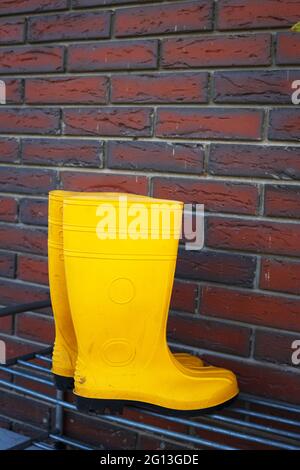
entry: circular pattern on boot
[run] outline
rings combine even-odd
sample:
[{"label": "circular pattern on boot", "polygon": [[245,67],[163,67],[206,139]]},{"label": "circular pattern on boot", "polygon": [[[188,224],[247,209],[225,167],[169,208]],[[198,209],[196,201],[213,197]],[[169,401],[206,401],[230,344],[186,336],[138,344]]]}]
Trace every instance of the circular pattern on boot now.
[{"label": "circular pattern on boot", "polygon": [[135,294],[135,288],[133,283],[130,279],[126,278],[115,278],[111,283],[109,287],[109,291],[108,291],[110,299],[115,303],[122,304],[128,303],[134,298]]},{"label": "circular pattern on boot", "polygon": [[124,366],[130,363],[134,359],[135,353],[135,348],[130,342],[125,339],[114,339],[108,341],[104,343],[102,350],[102,354],[104,361],[110,365],[115,366]]}]

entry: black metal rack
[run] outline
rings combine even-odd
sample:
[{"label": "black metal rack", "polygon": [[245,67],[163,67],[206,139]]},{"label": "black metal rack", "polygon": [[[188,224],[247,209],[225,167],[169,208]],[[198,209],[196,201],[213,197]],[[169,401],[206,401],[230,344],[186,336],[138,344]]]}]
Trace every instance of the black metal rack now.
[{"label": "black metal rack", "polygon": [[[101,415],[93,415],[102,422],[112,424],[124,429],[129,429],[160,439],[166,443],[170,442],[183,448],[230,450],[245,449],[267,449],[300,450],[300,406],[244,394],[240,394],[235,402],[221,411],[207,412],[195,418],[184,418],[171,416],[139,409],[138,411],[145,417],[145,421],[134,420],[123,416]],[[76,411],[76,406],[65,399],[63,392],[57,391],[55,397],[34,390],[29,386],[22,386],[8,380],[0,379],[0,388],[17,392],[26,396],[35,398],[55,406],[55,421],[52,432],[43,435],[38,439],[34,440],[34,446],[41,449],[74,448],[74,449],[91,450],[96,448],[85,443],[76,441],[66,435],[63,422],[64,410]],[[6,371],[12,378],[19,377],[54,388],[51,373],[51,347],[40,350],[11,359],[4,365],[0,366],[0,371]],[[8,315],[15,315],[22,312],[50,307],[50,301],[44,301],[3,308],[0,312],[0,317]],[[146,419],[150,417],[158,418],[162,423],[166,423],[166,427],[158,425],[149,424]],[[167,424],[181,425],[189,431],[183,432],[168,428]]]}]

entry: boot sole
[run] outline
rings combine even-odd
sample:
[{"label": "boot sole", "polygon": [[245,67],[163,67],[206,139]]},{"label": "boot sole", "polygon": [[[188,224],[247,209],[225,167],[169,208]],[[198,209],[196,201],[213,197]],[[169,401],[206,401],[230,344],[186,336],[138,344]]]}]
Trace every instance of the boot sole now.
[{"label": "boot sole", "polygon": [[213,407],[205,408],[194,410],[177,410],[143,402],[128,400],[98,399],[88,398],[77,396],[75,403],[78,410],[86,413],[90,412],[99,414],[122,415],[125,407],[133,407],[172,416],[193,417],[217,411],[230,406],[237,399],[238,395],[237,395],[221,404]]},{"label": "boot sole", "polygon": [[69,391],[74,389],[74,378],[72,377],[61,376],[53,373],[55,386],[58,390],[63,391]]}]

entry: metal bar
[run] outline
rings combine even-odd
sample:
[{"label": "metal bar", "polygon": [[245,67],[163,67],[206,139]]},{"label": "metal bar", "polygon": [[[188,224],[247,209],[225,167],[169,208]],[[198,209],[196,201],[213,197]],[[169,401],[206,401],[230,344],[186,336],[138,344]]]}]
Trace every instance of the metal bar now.
[{"label": "metal bar", "polygon": [[[35,352],[27,353],[23,355],[19,356],[9,359],[6,361],[6,365],[13,365],[17,363],[17,361],[22,360],[30,360],[35,358],[37,353],[36,350]],[[51,353],[53,348],[51,347],[46,347],[37,352],[42,353],[47,354]]]},{"label": "metal bar", "polygon": [[181,351],[185,351],[191,353],[193,352],[194,348],[190,346],[183,344],[178,344],[172,341],[167,340],[168,345],[176,350],[176,351],[180,350]]},{"label": "metal bar", "polygon": [[277,416],[272,415],[268,415],[264,413],[254,411],[242,408],[234,407],[235,408],[230,408],[230,411],[242,414],[246,416],[254,417],[278,422],[283,424],[292,425],[290,426],[300,427],[300,422],[286,418],[284,418]]},{"label": "metal bar", "polygon": [[50,446],[49,446],[46,444],[39,442],[33,442],[33,444],[31,445],[33,445],[44,450],[55,450]]},{"label": "metal bar", "polygon": [[66,408],[72,410],[72,411],[76,411],[76,406],[74,405],[57,399],[43,394],[39,392],[31,390],[25,387],[0,379],[0,385],[2,385],[8,388],[12,388],[13,389],[32,396],[42,400],[45,400],[55,405],[56,404],[60,404]]},{"label": "metal bar", "polygon": [[16,370],[10,367],[0,366],[0,370],[7,372],[8,372],[11,374],[18,376],[41,383],[48,386],[54,386],[54,383],[38,377],[31,375],[21,371]]},{"label": "metal bar", "polygon": [[22,360],[17,360],[17,364],[21,365],[46,373],[51,373],[51,369],[40,366],[36,364],[33,364],[29,362]]},{"label": "metal bar", "polygon": [[287,404],[285,403],[273,400],[266,399],[242,393],[244,394],[239,394],[239,398],[245,401],[256,404],[263,405],[295,413],[300,413],[300,406]]},{"label": "metal bar", "polygon": [[83,444],[65,437],[65,436],[56,435],[54,434],[50,434],[49,437],[52,438],[52,439],[77,448],[83,450],[96,450],[96,449]]},{"label": "metal bar", "polygon": [[[115,416],[100,415],[102,420],[105,422],[112,422],[142,430],[143,431],[147,431],[164,436],[169,437],[191,443],[216,449],[225,450],[237,450],[236,448],[229,446],[212,442],[205,439],[200,438],[173,431],[168,430],[154,426],[133,421],[126,418],[122,418]],[[63,407],[76,412],[76,406],[61,400],[56,399],[51,397],[15,384],[13,384],[4,380],[0,379],[0,385],[10,388],[54,404],[61,404]]]},{"label": "metal bar", "polygon": [[[57,405],[56,403],[55,414],[55,433],[58,434],[62,435],[63,431],[63,409],[62,405],[58,403]],[[56,393],[56,397],[58,401],[64,401],[64,392],[59,390],[57,390]]]},{"label": "metal bar", "polygon": [[[275,428],[246,421],[216,414],[210,414],[209,418],[231,424],[238,425],[251,429],[258,430],[269,433],[274,434],[280,435],[287,438],[296,439],[300,441],[300,434]],[[295,446],[292,448],[300,450],[300,445],[299,446]],[[284,445],[281,442],[280,445]],[[287,448],[290,449],[290,447]]]},{"label": "metal bar", "polygon": [[227,429],[220,428],[215,426],[194,421],[190,421],[184,418],[173,417],[167,415],[163,415],[146,410],[143,410],[143,413],[164,419],[168,421],[184,424],[192,427],[217,433],[232,436],[240,439],[263,444],[274,446],[276,447],[280,445],[282,449],[296,450],[300,447],[289,446],[285,444],[270,440],[248,434]]},{"label": "metal bar", "polygon": [[8,316],[11,315],[15,315],[24,312],[38,309],[43,308],[50,307],[51,305],[50,299],[46,300],[33,302],[15,305],[1,308],[0,311],[0,317]]},{"label": "metal bar", "polygon": [[53,364],[52,363],[52,359],[48,357],[44,356],[40,354],[35,354],[35,356],[36,358],[46,362],[49,363]]},{"label": "metal bar", "polygon": [[[63,433],[63,408],[61,404],[57,403],[55,406],[55,413],[54,428],[55,436],[62,435]],[[56,390],[56,398],[58,402],[64,401],[64,392],[61,390]],[[58,450],[65,450],[66,446],[62,442],[57,439],[55,443],[55,449]]]},{"label": "metal bar", "polygon": [[[191,443],[199,444],[200,445],[217,449],[228,450],[237,450],[236,448],[222,444],[212,442],[202,438],[198,438],[173,431],[171,431],[142,423],[132,421],[125,418],[121,418],[114,416],[109,416],[109,421],[115,422],[120,424],[124,424],[129,426],[133,426],[137,429],[140,429],[145,431],[149,431],[155,433],[159,432],[161,435],[173,438],[178,439]],[[158,414],[154,416],[159,416]]]}]

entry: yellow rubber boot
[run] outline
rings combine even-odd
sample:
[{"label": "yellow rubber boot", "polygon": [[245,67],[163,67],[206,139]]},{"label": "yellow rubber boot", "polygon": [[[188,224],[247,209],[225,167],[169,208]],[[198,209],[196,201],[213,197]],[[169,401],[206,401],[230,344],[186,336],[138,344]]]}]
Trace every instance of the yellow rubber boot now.
[{"label": "yellow rubber boot", "polygon": [[[181,226],[182,204],[178,202],[136,197],[129,201],[125,210],[124,197],[121,205],[117,195],[96,195],[82,196],[65,197],[63,219],[64,255],[68,294],[78,345],[78,355],[75,374],[75,392],[79,409],[103,409],[108,406],[112,408],[125,403],[132,403],[166,408],[179,411],[198,410],[222,404],[237,395],[238,389],[235,375],[230,371],[213,367],[205,367],[194,370],[184,367],[169,350],[166,341],[166,326],[178,246],[178,236]],[[161,227],[159,213],[164,218],[173,215],[172,228]],[[149,215],[151,211],[151,237],[142,215]],[[124,224],[124,214],[129,216],[129,234]],[[134,222],[140,229],[140,236],[136,236]],[[140,213],[140,226],[137,222],[136,213]],[[115,220],[117,225],[117,231],[112,228]]]},{"label": "yellow rubber boot", "polygon": [[[63,255],[63,239],[62,235],[63,211],[63,198],[78,195],[85,195],[86,193],[64,191],[62,190],[54,190],[49,193],[49,222],[48,251],[49,279],[50,291],[53,313],[55,321],[55,339],[52,363],[52,370],[57,388],[62,390],[73,389],[74,380],[73,380],[75,365],[77,357],[77,344],[68,300],[66,283],[65,278],[65,271]],[[186,353],[175,353],[174,356],[183,364],[187,367],[196,368],[203,367],[203,362],[201,359]]]},{"label": "yellow rubber boot", "polygon": [[56,387],[61,390],[72,389],[74,382],[73,378],[77,354],[77,344],[68,299],[65,276],[65,270],[63,252],[63,233],[62,229],[63,199],[66,195],[72,195],[72,192],[68,193],[64,191],[51,191],[49,194],[48,236],[48,258],[49,280],[50,292],[53,314],[55,322],[55,338],[52,361],[52,371],[54,376]]}]

